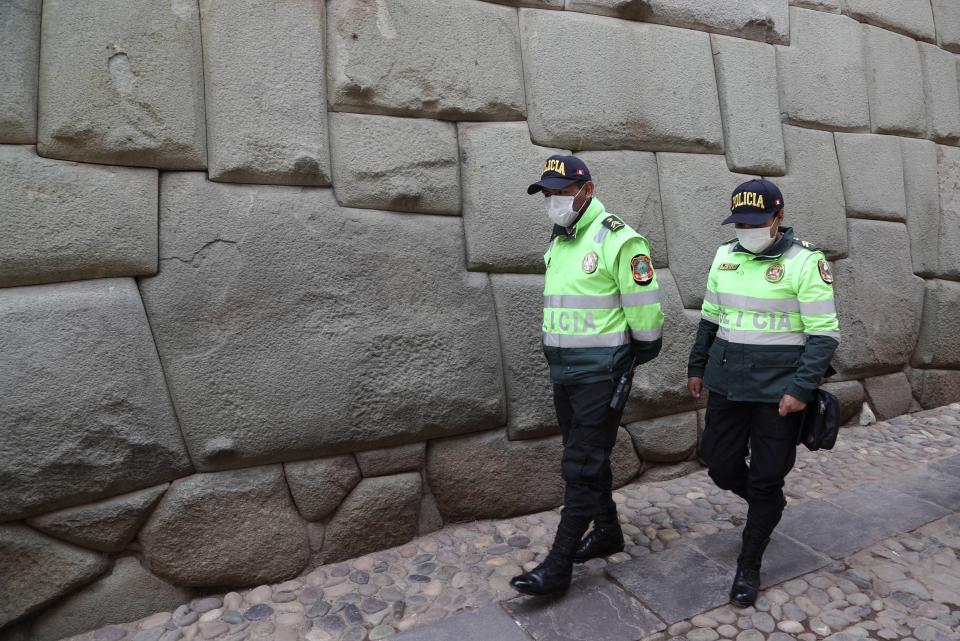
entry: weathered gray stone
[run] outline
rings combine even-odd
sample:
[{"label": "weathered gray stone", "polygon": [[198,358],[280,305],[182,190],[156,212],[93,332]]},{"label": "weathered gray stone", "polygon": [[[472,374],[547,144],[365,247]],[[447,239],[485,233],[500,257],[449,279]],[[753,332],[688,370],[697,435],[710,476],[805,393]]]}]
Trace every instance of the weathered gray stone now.
[{"label": "weathered gray stone", "polygon": [[[531,139],[538,144],[577,149],[631,149],[709,152],[717,153],[723,150],[721,119],[708,34],[567,12],[519,10]],[[577,51],[577,69],[587,82],[556,82],[570,73],[570,50]],[[624,83],[624,78],[635,78],[643,81]]]},{"label": "weathered gray stone", "polygon": [[555,507],[562,502],[563,484],[559,471],[562,449],[560,436],[531,440],[509,441],[503,429],[469,436],[431,441],[427,459],[427,478],[441,512],[447,521],[461,521],[495,517],[502,518],[519,514],[531,513]]},{"label": "weathered gray stone", "polygon": [[355,449],[387,446],[480,429],[505,423],[496,320],[487,275],[464,273],[461,222],[453,218],[416,216],[340,208],[329,190],[211,183],[198,173],[173,173],[162,176],[161,273],[140,284],[192,459],[201,471],[336,454]]},{"label": "weathered gray stone", "polygon": [[[800,542],[818,552],[826,554],[835,559],[841,559],[886,538],[895,533],[893,529],[886,524],[885,519],[866,517],[846,511],[822,500],[809,500],[791,506],[784,514],[777,531],[781,534]],[[824,524],[837,524],[833,527],[825,527]]]},{"label": "weathered gray stone", "polygon": [[[386,0],[373,4],[363,0],[333,0],[327,3],[327,39],[329,100],[334,110],[393,115],[422,116],[454,120],[521,120],[526,112],[516,9],[470,0]],[[457,51],[471,52],[467,55],[451,55]]]},{"label": "weathered gray stone", "polygon": [[2,628],[0,628],[0,641],[30,641],[30,625],[31,621],[28,619],[24,619],[19,622]]},{"label": "weathered gray stone", "polygon": [[542,351],[542,335],[539,321],[542,317],[544,278],[538,275],[496,274],[491,277],[498,316],[507,400],[508,432],[511,439],[533,438],[559,432],[554,407],[548,366]]},{"label": "weathered gray stone", "polygon": [[4,597],[0,602],[0,626],[4,626],[21,617],[37,610],[94,579],[108,569],[108,560],[102,555],[63,543],[36,532],[21,524],[0,525],[0,576],[4,577]]},{"label": "weathered gray stone", "polygon": [[307,567],[314,568],[324,564],[323,553],[323,545],[325,533],[325,525],[321,523],[307,522],[307,534],[310,550],[310,561]]},{"label": "weathered gray stone", "polygon": [[934,25],[934,17],[930,0],[844,0],[843,5],[844,13],[860,21],[907,35],[912,38],[934,42],[936,39]]},{"label": "weathered gray stone", "polygon": [[[833,134],[826,132],[784,125],[784,136],[787,164],[787,175],[775,181],[784,195],[786,225],[794,225],[799,238],[813,242],[823,249],[829,259],[844,257],[848,254],[847,230],[843,189]],[[729,238],[734,235],[732,229]]]},{"label": "weathered gray stone", "polygon": [[777,46],[777,59],[781,110],[791,124],[823,126],[838,130],[867,130],[870,124],[864,56],[862,49],[862,32],[859,24],[850,18],[819,11],[790,7],[790,47]]},{"label": "weathered gray stone", "polygon": [[854,217],[904,221],[906,208],[904,185],[904,175],[898,138],[868,134],[853,134],[837,133],[835,136],[847,215]]},{"label": "weathered gray stone", "polygon": [[940,197],[938,177],[938,164],[937,145],[931,141],[900,138],[906,202],[906,219],[910,240],[911,255],[914,274],[931,275],[937,272],[939,264],[940,210]]},{"label": "weathered gray stone", "polygon": [[420,503],[417,528],[417,535],[422,536],[438,530],[442,528],[444,524],[443,518],[439,511],[436,501],[432,494],[424,494]]},{"label": "weathered gray stone", "polygon": [[111,572],[80,592],[61,601],[47,611],[37,620],[32,629],[32,640],[37,641],[53,641],[112,624],[120,624],[139,619],[157,612],[170,611],[189,601],[194,595],[192,590],[170,584],[147,571],[135,557],[127,556],[116,561]]},{"label": "weathered gray stone", "polygon": [[153,508],[167,489],[168,483],[90,504],[58,511],[28,520],[30,526],[44,533],[80,546],[106,552],[120,552],[131,542]]},{"label": "weathered gray stone", "polygon": [[361,479],[360,470],[353,456],[349,455],[332,457],[284,464],[286,478],[294,501],[301,515],[308,521],[318,521],[330,515]]},{"label": "weathered gray stone", "polygon": [[773,43],[788,44],[788,0],[762,0],[746,3],[731,3],[724,0],[631,0],[566,0],[565,8],[569,11],[576,11],[650,23],[655,23],[746,38]]},{"label": "weathered gray stone", "polygon": [[335,113],[330,115],[331,145],[335,191],[339,202],[344,206],[439,214],[460,214],[460,183],[457,132],[455,124],[435,120]]},{"label": "weathered gray stone", "polygon": [[[907,270],[890,270],[889,265],[909,265],[909,241],[905,225],[900,223],[851,219],[849,223],[850,258],[834,262],[836,296],[842,341],[833,362],[834,368],[846,375],[888,371],[893,367],[900,367],[908,362],[919,327],[923,293],[923,281]],[[876,313],[877,301],[883,301],[883,314]]]},{"label": "weathered gray stone", "polygon": [[914,370],[910,372],[910,378],[913,394],[917,398],[924,409],[929,409],[960,401],[960,371],[954,370]]},{"label": "weathered gray stone", "polygon": [[[548,246],[552,224],[546,215],[543,195],[528,196],[527,187],[539,179],[544,161],[551,155],[568,151],[537,146],[531,143],[528,129],[525,123],[459,124],[463,204],[463,222],[466,239],[468,269],[501,272],[544,273],[543,255]],[[496,188],[491,186],[491,175],[497,175]]]},{"label": "weathered gray stone", "polygon": [[159,3],[148,0],[133,0],[119,4],[100,2],[75,3],[68,0],[51,0],[43,3],[42,28],[43,57],[39,70],[39,111],[38,144],[42,156],[99,163],[155,167],[165,169],[200,169],[206,167],[206,137],[201,38],[197,3],[181,0]]},{"label": "weathered gray stone", "polygon": [[[684,307],[688,309],[700,309],[708,275],[716,247],[735,236],[734,229],[719,225],[726,216],[732,191],[739,184],[750,179],[749,175],[730,173],[722,156],[699,154],[682,154],[660,153],[658,157],[663,213],[672,275],[676,280]],[[717,212],[714,216],[699,217],[697,224],[691,224],[690,214],[695,211]],[[790,206],[789,196],[784,195],[785,203]]]},{"label": "weathered gray stone", "polygon": [[879,420],[886,420],[907,413],[913,400],[910,383],[903,371],[892,374],[864,379],[863,385]]},{"label": "weathered gray stone", "polygon": [[327,107],[323,44],[325,35],[323,6],[312,0],[300,0],[275,4],[249,0],[204,0],[200,5],[206,97],[209,174],[212,180],[236,182],[309,185],[329,185],[331,177],[325,113]]},{"label": "weathered gray stone", "polygon": [[960,6],[952,0],[931,0],[937,34],[937,41],[942,48],[955,53],[960,53]]},{"label": "weathered gray stone", "polygon": [[785,172],[785,156],[777,84],[776,54],[772,46],[736,38],[713,35],[711,39],[723,124],[725,156],[730,171],[770,176],[782,176]]},{"label": "weathered gray stone", "polygon": [[616,214],[648,240],[654,267],[666,267],[668,263],[656,158],[652,152],[624,151],[585,151],[577,156],[587,164],[597,190],[597,197],[601,199],[609,213]]},{"label": "weathered gray stone", "polygon": [[960,368],[960,313],[960,283],[940,280],[926,280],[925,285],[925,293],[922,320],[918,339],[912,362],[915,367],[934,368]]},{"label": "weathered gray stone", "polygon": [[694,411],[627,424],[626,428],[632,437],[634,444],[639,455],[644,461],[669,463],[682,461],[690,457],[696,449],[698,433],[697,413]]},{"label": "weathered gray stone", "polygon": [[308,563],[309,547],[305,523],[298,514],[291,499],[281,466],[275,465],[232,471],[194,475],[174,482],[138,536],[149,568],[156,575],[180,585],[193,586],[244,586],[283,581],[297,574]]},{"label": "weathered gray stone", "polygon": [[36,142],[37,104],[37,82],[40,44],[41,0],[20,0],[5,2],[0,6],[0,48],[4,53],[4,62],[0,69],[0,143],[29,144]]},{"label": "weathered gray stone", "polygon": [[0,343],[4,357],[0,363],[0,422],[4,427],[4,437],[0,444],[0,522],[31,516],[156,485],[191,472],[191,468],[177,424],[136,285],[130,279],[107,279],[74,283],[1,289],[0,294]]},{"label": "weathered gray stone", "polygon": [[665,318],[663,334],[663,346],[657,358],[638,367],[635,371],[633,386],[623,417],[625,423],[701,407],[705,401],[697,401],[691,398],[687,390],[686,368],[690,347],[694,340],[700,317],[700,311],[685,310],[671,270],[663,269],[657,271],[660,290],[661,305]]},{"label": "weathered gray stone", "polygon": [[938,145],[938,173],[940,189],[940,216],[938,252],[939,257],[937,275],[953,279],[960,279],[960,148]]},{"label": "weathered gray stone", "polygon": [[356,459],[363,477],[379,476],[419,470],[425,463],[426,443],[415,443],[398,447],[364,451],[356,453]]},{"label": "weathered gray stone", "polygon": [[613,484],[615,488],[623,486],[634,479],[640,473],[641,463],[634,446],[630,433],[620,426],[614,447],[611,453],[611,464],[613,475]]},{"label": "weathered gray stone", "polygon": [[879,133],[918,135],[926,135],[926,125],[922,70],[919,51],[913,39],[880,28],[864,25],[865,61],[867,65],[867,83],[872,131]]},{"label": "weathered gray stone", "polygon": [[343,560],[407,542],[417,534],[418,520],[418,508],[421,498],[421,476],[417,473],[406,473],[397,475],[363,479],[342,504],[328,523],[324,537],[323,556],[326,563]]},{"label": "weathered gray stone", "polygon": [[841,13],[841,9],[840,0],[789,0],[789,5],[807,9],[824,11],[830,13]]},{"label": "weathered gray stone", "polygon": [[114,276],[148,275],[157,272],[157,174],[155,170],[89,165],[46,159],[37,156],[33,148],[25,146],[0,146],[0,287]]},{"label": "weathered gray stone", "polygon": [[563,10],[564,0],[487,0],[490,2],[497,4],[519,7],[526,7]]},{"label": "weathered gray stone", "polygon": [[[812,551],[802,544],[775,533],[771,538],[764,559],[763,570],[761,574],[761,587],[766,588],[814,571],[829,564],[829,559]],[[690,540],[689,544],[715,562],[734,572],[737,565],[742,543],[743,528],[732,528],[705,537]],[[776,637],[771,637],[771,641],[776,641]],[[774,624],[769,622],[770,628]]]},{"label": "weathered gray stone", "polygon": [[498,641],[528,641],[529,637],[517,624],[496,602],[475,610],[468,610],[461,614],[447,618],[435,624],[422,626],[390,637],[392,641],[449,641],[453,639],[460,641],[490,641],[494,638]]},{"label": "weathered gray stone", "polygon": [[[886,526],[897,532],[910,532],[928,523],[949,515],[952,511],[905,493],[879,483],[866,483],[845,491],[828,495],[825,500],[854,514],[870,519],[882,520]],[[896,505],[897,509],[891,510],[890,505]]]},{"label": "weathered gray stone", "polygon": [[945,144],[955,144],[960,141],[960,91],[958,87],[957,63],[954,55],[934,45],[922,42],[918,44],[920,54],[924,85],[927,129],[928,137]]},{"label": "weathered gray stone", "polygon": [[844,381],[840,382],[827,383],[821,386],[822,388],[838,397],[841,405],[840,418],[841,425],[845,424],[856,418],[859,414],[861,410],[864,398],[864,389],[862,384],[858,381]]},{"label": "weathered gray stone", "polygon": [[700,470],[704,467],[697,461],[693,460],[674,464],[667,464],[645,463],[641,472],[639,479],[639,483],[648,483],[665,481],[682,477]]}]

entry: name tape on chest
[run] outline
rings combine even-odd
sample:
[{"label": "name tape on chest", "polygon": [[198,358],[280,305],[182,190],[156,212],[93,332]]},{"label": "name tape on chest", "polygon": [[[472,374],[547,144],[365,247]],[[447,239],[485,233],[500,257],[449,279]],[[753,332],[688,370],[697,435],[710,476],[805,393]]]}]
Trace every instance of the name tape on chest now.
[{"label": "name tape on chest", "polygon": [[718,266],[718,270],[725,271],[735,271],[740,267],[740,263],[722,263]]}]

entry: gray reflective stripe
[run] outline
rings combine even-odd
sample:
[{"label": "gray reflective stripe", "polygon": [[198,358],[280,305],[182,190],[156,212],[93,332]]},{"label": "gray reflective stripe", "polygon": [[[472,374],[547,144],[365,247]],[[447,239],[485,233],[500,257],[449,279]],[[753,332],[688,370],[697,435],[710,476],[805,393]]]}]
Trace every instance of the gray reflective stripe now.
[{"label": "gray reflective stripe", "polygon": [[588,335],[580,335],[549,333],[543,333],[543,344],[549,347],[570,348],[615,347],[629,344],[630,340],[629,334],[622,332],[615,333]]},{"label": "gray reflective stripe", "polygon": [[828,314],[836,314],[835,300],[828,300],[804,302],[800,301],[800,311],[802,315],[806,316]]},{"label": "gray reflective stripe", "polygon": [[643,330],[631,330],[630,332],[632,340],[639,341],[654,341],[662,337],[662,326],[655,329]]},{"label": "gray reflective stripe", "polygon": [[709,290],[705,291],[704,299],[705,301],[712,304],[720,304],[719,293]]},{"label": "gray reflective stripe", "polygon": [[654,289],[647,291],[638,293],[623,295],[621,297],[621,307],[627,307],[661,303],[660,302],[659,289]]},{"label": "gray reflective stripe", "polygon": [[784,253],[783,257],[787,259],[791,259],[796,257],[804,250],[802,246],[794,244]]},{"label": "gray reflective stripe", "polygon": [[718,325],[720,320],[718,316],[713,316],[703,313],[702,312],[701,317],[702,318]]},{"label": "gray reflective stripe", "polygon": [[757,345],[804,345],[806,341],[806,335],[802,333],[788,332],[768,332],[732,329],[720,327],[716,337],[735,343]]},{"label": "gray reflective stripe", "polygon": [[835,339],[839,344],[841,341],[841,334],[838,332],[808,332],[807,335],[810,336],[826,336]]},{"label": "gray reflective stripe", "polygon": [[800,304],[797,300],[792,298],[784,299],[768,299],[725,293],[720,293],[719,296],[721,306],[734,307],[750,311],[761,312],[796,312],[800,311]]},{"label": "gray reflective stripe", "polygon": [[612,309],[649,304],[655,304],[660,302],[659,291],[655,289],[648,291],[623,296],[617,295],[604,295],[600,296],[582,295],[554,295],[544,296],[544,308],[576,309]]},{"label": "gray reflective stripe", "polygon": [[606,237],[610,232],[609,228],[605,227],[601,227],[595,236],[594,240],[596,244],[602,244]]}]

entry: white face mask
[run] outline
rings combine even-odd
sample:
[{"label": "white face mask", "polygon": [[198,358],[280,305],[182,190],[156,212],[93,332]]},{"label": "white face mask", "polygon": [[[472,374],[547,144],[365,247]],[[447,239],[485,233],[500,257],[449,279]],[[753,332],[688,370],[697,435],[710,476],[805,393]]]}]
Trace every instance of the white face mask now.
[{"label": "white face mask", "polygon": [[585,186],[584,184],[575,196],[571,196],[553,195],[546,198],[547,203],[546,210],[547,216],[556,224],[565,228],[570,227],[577,218],[580,213],[573,208],[574,199],[578,196]]},{"label": "white face mask", "polygon": [[762,228],[746,228],[742,229],[738,228],[735,230],[739,243],[743,248],[752,253],[758,254],[769,248],[773,244],[776,239],[776,231],[771,238],[771,227],[764,227]]}]

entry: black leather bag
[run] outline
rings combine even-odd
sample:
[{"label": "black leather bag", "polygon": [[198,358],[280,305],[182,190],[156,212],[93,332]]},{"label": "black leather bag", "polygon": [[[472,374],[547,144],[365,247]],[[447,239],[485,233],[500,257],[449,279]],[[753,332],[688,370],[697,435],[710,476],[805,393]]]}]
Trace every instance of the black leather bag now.
[{"label": "black leather bag", "polygon": [[811,451],[822,449],[828,450],[833,448],[838,436],[840,419],[840,402],[836,396],[819,388],[814,390],[813,397],[807,405],[803,415],[798,444],[801,443]]}]

